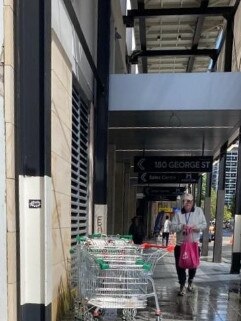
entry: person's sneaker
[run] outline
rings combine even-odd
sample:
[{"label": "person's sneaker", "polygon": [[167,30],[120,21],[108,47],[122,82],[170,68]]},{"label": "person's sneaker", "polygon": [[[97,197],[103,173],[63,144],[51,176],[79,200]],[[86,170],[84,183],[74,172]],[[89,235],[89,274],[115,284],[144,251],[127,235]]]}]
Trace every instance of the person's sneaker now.
[{"label": "person's sneaker", "polygon": [[180,291],[178,293],[179,296],[184,296],[185,294],[185,286],[180,286]]},{"label": "person's sneaker", "polygon": [[193,292],[194,289],[192,283],[188,283],[188,285],[187,289],[189,292]]}]

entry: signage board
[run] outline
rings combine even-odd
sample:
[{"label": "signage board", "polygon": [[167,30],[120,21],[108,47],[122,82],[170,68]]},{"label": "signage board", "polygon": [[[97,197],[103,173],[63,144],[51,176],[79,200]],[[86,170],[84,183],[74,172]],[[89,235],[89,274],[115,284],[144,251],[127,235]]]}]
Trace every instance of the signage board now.
[{"label": "signage board", "polygon": [[179,172],[184,173],[182,172],[188,173],[193,172],[197,173],[206,172],[211,172],[212,168],[213,158],[209,156],[189,156],[191,157],[182,156],[170,157],[150,156],[148,157],[134,157],[134,171],[137,172]]},{"label": "signage board", "polygon": [[163,196],[159,195],[149,195],[144,198],[148,201],[165,201],[169,202],[172,201],[176,201],[176,196],[168,195],[164,196],[166,195]]},{"label": "signage board", "polygon": [[33,209],[41,208],[41,200],[39,199],[29,199],[29,208],[35,208]]},{"label": "signage board", "polygon": [[147,196],[151,196],[149,195],[155,196],[153,195],[168,196],[176,196],[181,195],[184,193],[185,189],[185,187],[145,187],[144,190],[144,194]]},{"label": "signage board", "polygon": [[107,207],[106,205],[102,205],[96,204],[95,207],[94,228],[94,233],[102,234],[106,234],[107,232]]},{"label": "signage board", "polygon": [[162,207],[160,206],[158,210],[160,212],[161,211],[168,212],[172,213],[174,210],[173,208],[169,207]]},{"label": "signage board", "polygon": [[140,184],[147,183],[145,184],[166,183],[184,183],[182,184],[191,183],[197,183],[198,181],[198,177],[199,177],[198,173],[158,173],[152,172],[154,173],[142,172],[144,173],[140,172],[138,174],[138,183]]}]

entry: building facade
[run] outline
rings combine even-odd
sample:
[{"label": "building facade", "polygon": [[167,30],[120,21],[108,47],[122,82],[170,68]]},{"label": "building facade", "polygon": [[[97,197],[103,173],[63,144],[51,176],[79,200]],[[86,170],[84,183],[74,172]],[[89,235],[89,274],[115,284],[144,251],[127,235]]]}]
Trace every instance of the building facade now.
[{"label": "building facade", "polygon": [[[108,144],[108,98],[109,75],[136,72],[136,66],[130,66],[127,55],[132,49],[134,31],[127,28],[123,21],[129,1],[105,0],[55,0],[49,1],[35,0],[0,0],[0,195],[0,247],[1,267],[0,290],[1,294],[0,307],[0,321],[59,321],[72,304],[71,279],[71,258],[70,249],[75,243],[75,235],[84,235],[97,231],[115,233],[121,233],[127,230],[130,219],[136,211],[136,187],[132,188],[129,179],[132,173],[129,160],[115,161],[116,154],[115,146]],[[235,52],[233,56],[233,71],[240,71],[241,48],[240,19],[241,9],[239,8],[235,18],[234,34],[237,40]],[[218,63],[222,62],[222,54]]]},{"label": "building facade", "polygon": [[238,152],[238,144],[236,144],[236,147],[232,148],[233,149],[227,152],[226,163],[225,185],[225,204],[229,207],[230,207],[234,204],[236,191],[237,172]]},{"label": "building facade", "polygon": [[[238,160],[238,144],[235,144],[235,145],[231,150],[227,151],[226,159],[225,172],[225,205],[227,205],[227,207],[231,207],[233,205],[236,191],[237,172]],[[219,162],[217,161],[213,164],[212,179],[212,187],[217,191],[218,184],[218,180]]]}]

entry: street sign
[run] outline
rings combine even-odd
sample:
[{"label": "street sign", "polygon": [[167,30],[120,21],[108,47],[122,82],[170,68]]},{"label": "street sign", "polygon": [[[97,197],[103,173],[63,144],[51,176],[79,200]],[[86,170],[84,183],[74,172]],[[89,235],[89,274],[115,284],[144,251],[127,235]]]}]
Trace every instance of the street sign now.
[{"label": "street sign", "polygon": [[141,184],[145,183],[147,184],[174,183],[181,183],[185,184],[190,183],[197,183],[198,181],[198,177],[199,177],[198,173],[151,173],[145,172],[141,173],[142,172],[138,173],[138,183]]},{"label": "street sign", "polygon": [[177,196],[183,194],[186,188],[182,187],[145,187],[144,189],[144,193],[146,197],[147,200],[154,201],[175,201]]},{"label": "street sign", "polygon": [[174,172],[187,173],[212,172],[212,166],[213,158],[209,156],[195,156],[189,157],[184,156],[170,157],[148,156],[150,157],[134,157],[134,172],[167,172],[172,173]]},{"label": "street sign", "polygon": [[168,196],[175,196],[181,195],[184,193],[185,189],[185,187],[150,187],[150,186],[144,188],[144,194],[147,196],[151,196],[149,195],[155,196],[153,195]]},{"label": "street sign", "polygon": [[176,201],[176,196],[170,196],[166,195],[168,196],[152,195],[148,195],[150,196],[146,196],[145,199],[149,201],[159,201],[163,202],[164,201],[168,202],[172,201]]}]

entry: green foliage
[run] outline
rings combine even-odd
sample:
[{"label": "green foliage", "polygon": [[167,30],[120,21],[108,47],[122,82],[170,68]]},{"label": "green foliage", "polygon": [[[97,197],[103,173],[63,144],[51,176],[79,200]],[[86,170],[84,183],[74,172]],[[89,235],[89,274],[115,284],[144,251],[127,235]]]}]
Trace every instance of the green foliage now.
[{"label": "green foliage", "polygon": [[233,218],[235,214],[235,201],[236,203],[235,194],[232,199],[232,202],[230,207],[229,208],[230,213],[231,212]]},{"label": "green foliage", "polygon": [[229,208],[225,205],[224,208],[224,221],[230,220],[232,217],[232,213]]},{"label": "green foliage", "polygon": [[216,207],[217,197],[217,193],[213,187],[211,190],[211,220],[215,219],[216,213]]},{"label": "green foliage", "polygon": [[[211,215],[211,220],[214,220],[216,216],[216,211],[217,195],[217,191],[213,188],[211,188],[211,209],[210,207]],[[224,221],[230,220],[234,215],[235,207],[235,200],[234,198],[231,206],[229,209],[225,204],[224,209]],[[204,205],[205,193],[207,181],[207,175],[206,172],[203,176],[202,174],[202,182],[201,201],[201,206],[203,207]]]},{"label": "green foliage", "polygon": [[[211,220],[215,219],[216,213],[216,208],[217,196],[217,192],[212,187],[211,192]],[[224,216],[223,220],[226,221],[231,219],[232,217],[232,213],[231,209],[226,206],[228,205],[225,205],[224,208]]]},{"label": "green foliage", "polygon": [[201,200],[204,201],[205,199],[206,190],[207,178],[207,173],[204,173],[202,176],[202,187],[201,196]]}]

